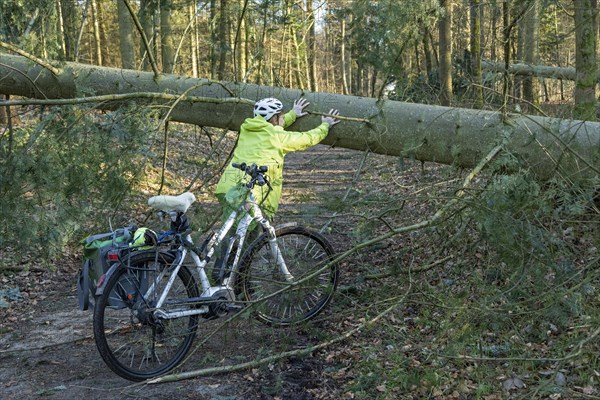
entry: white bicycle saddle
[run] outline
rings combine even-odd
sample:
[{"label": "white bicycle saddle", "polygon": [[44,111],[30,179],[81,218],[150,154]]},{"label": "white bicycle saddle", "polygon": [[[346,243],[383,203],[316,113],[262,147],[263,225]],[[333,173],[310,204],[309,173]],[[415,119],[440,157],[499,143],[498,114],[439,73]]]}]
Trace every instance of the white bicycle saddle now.
[{"label": "white bicycle saddle", "polygon": [[187,209],[196,201],[194,194],[190,192],[186,192],[177,196],[164,195],[154,196],[148,199],[148,204],[149,206],[156,209],[160,211],[176,211],[184,213],[188,210]]}]

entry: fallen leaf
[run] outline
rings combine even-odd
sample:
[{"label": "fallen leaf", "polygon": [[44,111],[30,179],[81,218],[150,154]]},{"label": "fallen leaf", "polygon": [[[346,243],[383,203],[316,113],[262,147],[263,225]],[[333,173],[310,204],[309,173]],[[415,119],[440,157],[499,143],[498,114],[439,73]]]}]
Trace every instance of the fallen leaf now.
[{"label": "fallen leaf", "polygon": [[582,392],[587,395],[592,395],[596,392],[595,391],[594,387],[590,386],[585,386],[587,387],[582,388]]},{"label": "fallen leaf", "polygon": [[554,379],[556,385],[561,386],[565,386],[567,382],[566,376],[561,372],[557,372]]},{"label": "fallen leaf", "polygon": [[503,388],[507,391],[509,391],[515,389],[520,389],[525,387],[525,385],[523,381],[517,377],[513,377],[508,379],[503,382]]}]

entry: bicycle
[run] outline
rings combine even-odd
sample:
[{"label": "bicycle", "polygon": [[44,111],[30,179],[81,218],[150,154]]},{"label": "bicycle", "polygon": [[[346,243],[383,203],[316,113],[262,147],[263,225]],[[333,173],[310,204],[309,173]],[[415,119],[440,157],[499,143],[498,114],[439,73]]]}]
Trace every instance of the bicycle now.
[{"label": "bicycle", "polygon": [[[160,218],[170,217],[170,231],[153,235],[146,231],[145,244],[138,249],[134,247],[111,257],[118,258],[98,284],[93,320],[95,342],[104,361],[115,373],[129,380],[139,381],[162,375],[176,367],[184,358],[192,346],[201,318],[212,319],[222,317],[229,312],[249,308],[262,323],[278,326],[286,326],[309,320],[318,315],[331,300],[338,283],[338,266],[332,262],[334,251],[327,239],[317,231],[291,223],[274,227],[263,215],[252,190],[256,186],[269,186],[266,166],[231,164],[244,172],[249,181],[239,186],[243,194],[241,203],[217,231],[208,235],[200,247],[195,246],[190,235],[192,231],[186,213],[196,198],[190,193],[174,196],[154,196],[147,203],[158,212]],[[215,263],[220,281],[211,284],[205,268],[218,250],[223,248],[223,254]],[[244,243],[251,221],[256,221],[262,230],[261,235],[246,247]],[[189,254],[195,267],[195,275],[183,262]]]}]

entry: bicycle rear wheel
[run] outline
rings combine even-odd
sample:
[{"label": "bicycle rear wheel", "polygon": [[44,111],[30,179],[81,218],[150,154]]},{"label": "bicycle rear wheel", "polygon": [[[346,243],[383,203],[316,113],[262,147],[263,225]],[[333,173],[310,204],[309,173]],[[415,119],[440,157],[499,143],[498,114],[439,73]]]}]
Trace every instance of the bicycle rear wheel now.
[{"label": "bicycle rear wheel", "polygon": [[[155,304],[171,273],[160,274],[172,264],[174,258],[171,254],[153,251],[141,251],[133,254],[128,267],[124,265],[111,275],[102,294],[98,299],[94,312],[94,334],[97,347],[106,364],[117,374],[132,381],[140,381],[166,373],[177,365],[185,356],[191,346],[197,330],[199,316],[195,315],[169,319],[159,319],[153,313]],[[182,267],[179,271],[165,303],[173,303],[187,298],[198,297],[198,288],[188,268]],[[144,300],[143,296],[154,283],[155,289],[152,295]]]},{"label": "bicycle rear wheel", "polygon": [[276,228],[277,243],[288,270],[293,276],[293,280],[286,279],[272,254],[268,238],[264,235],[250,245],[241,262],[240,275],[242,293],[247,301],[254,303],[257,318],[263,322],[275,325],[288,325],[309,320],[318,315],[331,300],[338,283],[338,264],[329,264],[334,254],[334,250],[327,240],[318,232],[298,226]]}]

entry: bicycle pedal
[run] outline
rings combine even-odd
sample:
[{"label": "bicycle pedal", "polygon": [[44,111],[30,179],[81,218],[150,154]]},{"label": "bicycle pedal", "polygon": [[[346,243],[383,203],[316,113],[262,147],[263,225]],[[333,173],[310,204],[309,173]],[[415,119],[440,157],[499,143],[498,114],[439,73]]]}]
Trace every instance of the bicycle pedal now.
[{"label": "bicycle pedal", "polygon": [[243,307],[242,305],[234,303],[228,303],[227,306],[228,310],[231,311],[238,311],[242,309]]}]

